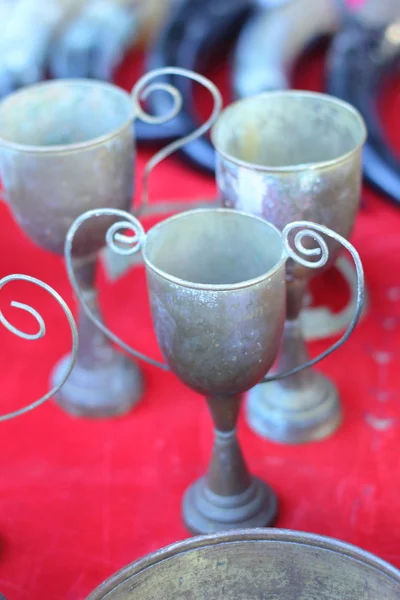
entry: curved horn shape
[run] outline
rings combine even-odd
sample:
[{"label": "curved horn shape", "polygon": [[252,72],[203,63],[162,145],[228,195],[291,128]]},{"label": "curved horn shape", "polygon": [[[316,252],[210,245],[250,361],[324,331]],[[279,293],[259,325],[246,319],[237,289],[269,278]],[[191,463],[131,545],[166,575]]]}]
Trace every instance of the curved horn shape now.
[{"label": "curved horn shape", "polygon": [[396,204],[400,204],[400,161],[392,150],[384,132],[377,108],[377,94],[380,88],[379,83],[392,72],[400,57],[400,20],[386,27],[372,28],[363,26],[359,21],[351,20],[341,33],[337,35],[330,49],[327,66],[328,93],[347,101],[357,108],[365,120],[368,132],[368,138],[364,148],[363,159],[364,174],[369,183],[393,200]]},{"label": "curved horn shape", "polygon": [[[209,63],[214,66],[217,54],[234,39],[245,21],[254,10],[253,0],[237,0],[230,2],[223,0],[185,0],[178,4],[147,57],[147,69],[157,69],[168,66],[184,68],[193,71],[203,70]],[[165,83],[172,85],[178,89],[183,99],[182,111],[172,120],[156,128],[138,120],[135,124],[136,136],[139,142],[163,142],[185,136],[198,127],[199,123],[193,100],[195,81],[167,75],[162,78]],[[203,136],[180,148],[179,153],[189,163],[208,173],[213,174],[215,157],[213,148],[207,137]],[[152,114],[161,116],[169,109],[164,94],[155,94],[148,100]],[[192,33],[195,23],[195,35]]]}]

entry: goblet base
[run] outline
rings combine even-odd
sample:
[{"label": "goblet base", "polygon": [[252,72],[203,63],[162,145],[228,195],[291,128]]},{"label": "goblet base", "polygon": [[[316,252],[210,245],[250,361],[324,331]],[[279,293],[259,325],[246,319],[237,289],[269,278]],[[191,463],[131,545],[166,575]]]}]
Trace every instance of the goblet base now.
[{"label": "goblet base", "polygon": [[342,418],[341,408],[337,389],[329,379],[318,372],[311,371],[306,384],[298,388],[294,387],[287,387],[283,381],[275,381],[255,386],[248,394],[246,404],[246,415],[250,428],[262,437],[278,442],[290,444],[299,444],[323,439],[332,434],[340,425]]},{"label": "goblet base", "polygon": [[273,525],[277,517],[278,507],[277,497],[271,488],[265,483],[257,478],[253,478],[250,486],[244,493],[232,496],[221,496],[212,492],[208,486],[205,478],[201,478],[188,488],[183,499],[183,517],[186,528],[194,535],[212,533],[225,530],[244,528],[264,527]]},{"label": "goblet base", "polygon": [[[74,416],[94,418],[104,418],[117,416],[125,414],[141,399],[143,392],[143,380],[139,367],[125,356],[113,350],[114,354],[110,363],[97,368],[88,369],[76,364],[69,378],[62,388],[55,397],[56,402],[67,412]],[[51,382],[56,383],[61,380],[68,366],[70,358],[66,355],[54,368]]]}]

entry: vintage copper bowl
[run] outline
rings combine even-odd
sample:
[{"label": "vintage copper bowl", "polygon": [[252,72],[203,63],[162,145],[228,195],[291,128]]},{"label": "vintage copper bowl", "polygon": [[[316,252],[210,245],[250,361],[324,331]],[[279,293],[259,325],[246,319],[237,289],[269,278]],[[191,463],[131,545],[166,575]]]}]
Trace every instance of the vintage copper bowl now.
[{"label": "vintage copper bowl", "polygon": [[236,531],[199,537],[174,544],[147,556],[126,567],[106,581],[89,596],[88,600],[301,600],[400,600],[400,571],[369,553],[343,542],[321,536],[285,530],[259,529],[244,529]]}]

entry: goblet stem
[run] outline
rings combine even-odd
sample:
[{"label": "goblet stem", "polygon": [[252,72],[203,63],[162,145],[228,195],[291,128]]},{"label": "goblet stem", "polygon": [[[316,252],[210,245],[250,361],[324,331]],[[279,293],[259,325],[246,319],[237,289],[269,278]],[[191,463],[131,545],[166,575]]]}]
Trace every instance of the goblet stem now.
[{"label": "goblet stem", "polygon": [[[277,361],[272,371],[278,373],[289,370],[308,361],[309,357],[308,351],[303,336],[300,323],[300,314],[304,304],[304,300],[308,281],[304,278],[296,278],[292,279],[287,277],[286,317],[281,342],[281,346]],[[282,388],[296,389],[309,383],[313,373],[312,369],[307,369],[279,381]],[[280,398],[281,405],[286,399]],[[290,401],[289,408],[293,405]]]},{"label": "goblet stem", "polygon": [[[87,316],[84,310],[80,307],[78,322],[80,342],[76,364],[67,383],[57,395],[56,400],[64,409],[74,415],[94,417],[103,417],[114,416],[126,413],[140,399],[143,389],[141,374],[136,364],[120,353],[115,350],[106,337]],[[95,287],[96,267],[96,258],[83,261],[74,260],[74,271],[85,301],[90,307],[92,313],[101,318],[97,292]],[[67,361],[66,356],[56,367],[54,373],[55,382],[62,375]]]},{"label": "goblet stem", "polygon": [[236,425],[242,396],[224,397],[215,396],[207,399],[215,426],[213,451],[211,461],[206,478],[206,483],[212,492],[221,496],[233,496],[244,493],[251,485],[252,479],[244,459],[236,434]]},{"label": "goblet stem", "polygon": [[[341,420],[341,412],[337,390],[331,381],[321,374],[309,368],[283,379],[256,386],[249,392],[246,409],[248,421],[251,428],[263,437],[285,443],[302,443],[326,437],[336,430]],[[287,277],[286,317],[278,359],[272,371],[279,374],[305,363],[309,358],[300,323],[300,315],[307,286],[307,278],[293,279]]]},{"label": "goblet stem", "polygon": [[[113,358],[113,349],[105,336],[87,316],[83,308],[79,306],[78,326],[80,335],[81,342],[79,350],[77,363],[82,367],[86,369],[98,368],[109,364]],[[96,262],[92,260],[87,262],[80,263],[74,260],[74,270],[82,293],[86,302],[90,307],[91,311],[99,318],[100,314],[97,291],[95,287]]]},{"label": "goblet stem", "polygon": [[186,492],[183,503],[183,515],[186,526],[192,533],[201,534],[243,527],[255,527],[272,525],[277,516],[277,500],[275,494],[268,485],[250,474],[243,456],[236,434],[236,425],[242,397],[238,396],[214,396],[207,399],[215,427],[214,443],[211,461],[207,474],[194,483]]}]

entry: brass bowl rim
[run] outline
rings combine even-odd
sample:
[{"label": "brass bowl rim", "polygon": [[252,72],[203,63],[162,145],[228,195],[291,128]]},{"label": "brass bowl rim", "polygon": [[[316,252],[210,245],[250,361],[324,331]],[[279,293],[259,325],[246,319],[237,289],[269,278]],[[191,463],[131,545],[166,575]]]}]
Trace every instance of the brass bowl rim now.
[{"label": "brass bowl rim", "polygon": [[[225,208],[200,208],[181,212],[161,221],[152,227],[146,236],[142,249],[142,254],[145,264],[151,270],[164,279],[182,287],[199,290],[214,292],[228,292],[242,289],[253,286],[266,280],[273,276],[282,266],[288,258],[283,242],[282,232],[273,224],[262,218],[240,210]],[[189,215],[204,213],[227,213],[227,212],[261,222],[265,226],[279,234],[281,239],[282,249],[281,255],[272,268],[255,278],[246,280],[233,284],[205,284],[187,281],[174,276],[155,266],[148,256],[147,251],[148,236],[161,229],[172,221],[177,220]]]},{"label": "brass bowl rim", "polygon": [[256,529],[242,529],[196,537],[177,542],[151,553],[137,560],[123,568],[106,580],[88,596],[86,600],[103,600],[121,584],[143,571],[177,555],[194,550],[228,543],[252,541],[281,542],[296,544],[301,544],[334,552],[360,562],[365,566],[370,567],[387,576],[400,585],[400,570],[371,553],[346,542],[329,537],[305,532],[282,529],[254,528]]},{"label": "brass bowl rim", "polygon": [[[69,79],[43,81],[20,89],[5,97],[0,103],[0,114],[4,107],[13,103],[20,97],[28,94],[31,90],[43,87],[67,87],[71,84],[78,85],[82,87],[94,87],[111,90],[129,103],[131,107],[131,116],[119,127],[114,129],[103,135],[94,137],[83,142],[47,146],[24,144],[19,143],[8,140],[0,135],[0,146],[1,146],[24,153],[35,154],[68,154],[74,152],[85,150],[101,145],[117,136],[127,128],[135,119],[134,113],[129,92],[118,86],[112,83],[84,78],[71,78]],[[136,138],[132,131],[132,140]]]},{"label": "brass bowl rim", "polygon": [[[361,150],[366,141],[368,134],[365,122],[359,110],[349,103],[334,96],[320,92],[316,92],[307,90],[274,90],[265,92],[237,100],[226,106],[222,111],[216,122],[211,129],[210,134],[212,143],[217,153],[228,161],[241,167],[262,172],[290,174],[306,170],[322,170],[333,166],[337,166]],[[258,98],[268,97],[274,97],[274,96],[319,98],[323,100],[342,107],[354,116],[360,125],[361,135],[361,141],[351,150],[333,159],[318,162],[302,163],[294,165],[271,166],[248,162],[235,157],[231,154],[220,149],[216,141],[217,131],[227,111]]]}]

